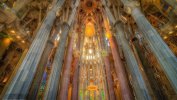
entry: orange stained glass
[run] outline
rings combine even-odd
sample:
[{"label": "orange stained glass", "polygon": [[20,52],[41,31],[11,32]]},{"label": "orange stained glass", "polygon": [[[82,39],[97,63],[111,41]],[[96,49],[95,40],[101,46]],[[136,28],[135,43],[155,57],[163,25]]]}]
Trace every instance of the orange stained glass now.
[{"label": "orange stained glass", "polygon": [[110,32],[108,32],[105,34],[108,39],[112,37]]},{"label": "orange stained glass", "polygon": [[86,36],[91,37],[95,34],[95,28],[93,23],[89,22],[86,24],[85,32]]},{"label": "orange stained glass", "polygon": [[105,35],[108,39],[112,37],[109,24],[108,19],[105,18],[104,21],[104,25],[106,30],[106,34]]}]

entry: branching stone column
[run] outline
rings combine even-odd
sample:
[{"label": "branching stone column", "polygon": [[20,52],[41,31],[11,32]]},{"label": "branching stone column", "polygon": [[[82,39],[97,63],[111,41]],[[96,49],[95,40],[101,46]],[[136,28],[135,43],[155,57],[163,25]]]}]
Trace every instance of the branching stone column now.
[{"label": "branching stone column", "polygon": [[[129,84],[128,80],[125,70],[125,69],[122,62],[120,55],[119,55],[117,47],[113,39],[113,38],[109,32],[106,34],[109,34],[107,35],[111,37],[108,37],[112,53],[114,61],[115,69],[120,85],[120,88],[123,100],[131,100],[132,97],[133,99],[130,88],[128,82]],[[111,22],[115,22],[115,20],[113,16],[112,15],[112,14],[107,6],[105,6],[105,12],[108,17],[108,18]],[[109,24],[105,22],[105,25],[107,25]],[[107,31],[110,31],[108,28]],[[104,2],[103,3],[104,5]]]},{"label": "branching stone column", "polygon": [[177,94],[177,62],[177,58],[175,56],[164,41],[162,39],[159,34],[149,22],[141,11],[139,7],[137,2],[131,2],[126,0],[122,0],[124,4],[127,8],[128,12],[130,12],[130,13],[134,19],[138,26],[138,27],[141,31],[149,46],[152,51],[155,55],[162,68],[166,75],[173,87]]},{"label": "branching stone column", "polygon": [[150,100],[151,98],[151,96],[148,90],[145,80],[143,79],[143,75],[142,75],[140,70],[139,67],[138,63],[131,48],[130,48],[129,44],[124,35],[125,34],[123,30],[123,26],[121,25],[124,25],[120,22],[119,22],[115,24],[116,30],[117,31],[116,36],[117,34],[116,39],[118,44],[122,45],[123,50],[126,60],[128,67],[128,71],[129,69],[132,80],[132,84],[135,91],[135,95],[138,100]]},{"label": "branching stone column", "polygon": [[131,100],[132,96],[130,90],[130,88],[128,84],[128,81],[124,66],[123,65],[122,61],[119,54],[118,55],[118,50],[115,43],[113,39],[113,37],[109,38],[109,40],[110,44],[113,57],[114,61],[115,69],[120,85],[121,93],[123,100]]},{"label": "branching stone column", "polygon": [[144,76],[141,73],[140,68],[139,70],[139,65],[136,59],[132,50],[129,45],[128,41],[125,38],[123,28],[121,22],[117,22],[117,24],[112,14],[108,8],[109,7],[104,8],[106,9],[107,15],[110,21],[114,24],[115,24],[116,29],[117,33],[116,35],[117,44],[121,45],[126,59],[126,61],[128,65],[128,69],[130,72],[131,77],[132,75],[132,81],[133,79],[132,83],[135,93],[136,98],[140,99],[141,100],[150,100],[151,98],[151,94],[149,90],[150,90],[152,89],[148,89],[148,87],[145,81],[142,76]]},{"label": "branching stone column", "polygon": [[29,97],[26,99],[34,99],[32,100],[36,99],[37,95],[39,91],[38,92],[41,82],[41,80],[43,76],[44,70],[45,70],[47,66],[46,65],[50,57],[49,56],[52,52],[55,47],[54,45],[55,39],[58,34],[60,28],[61,28],[59,23],[55,29],[55,31],[52,36],[50,36],[47,42],[43,53],[41,57],[43,59],[40,59],[40,61],[38,65],[37,72],[35,75],[35,76],[31,85],[30,90],[27,97]]},{"label": "branching stone column", "polygon": [[70,17],[68,21],[68,22],[63,24],[63,29],[60,40],[59,41],[58,47],[55,55],[52,67],[51,74],[48,81],[47,86],[45,93],[44,99],[47,100],[56,100],[57,96],[57,93],[60,79],[60,75],[63,63],[64,55],[65,47],[68,33],[69,33],[70,26],[74,19],[76,13],[76,9],[79,4],[78,0],[77,0],[75,4],[75,7],[74,7]]},{"label": "branching stone column", "polygon": [[58,47],[56,52],[52,66],[51,74],[49,78],[45,92],[44,99],[47,100],[56,100],[58,88],[59,79],[62,65],[63,65],[63,60],[64,56],[65,46],[67,38],[67,37],[70,27],[66,22],[65,24],[64,22],[63,27],[60,40],[59,41]]},{"label": "branching stone column", "polygon": [[3,98],[4,99],[25,99],[25,98],[27,94],[33,79],[37,68],[37,66],[39,62],[47,41],[52,27],[55,19],[56,17],[56,13],[57,9],[55,8],[59,7],[60,8],[62,6],[63,2],[58,2],[48,13],[43,23],[38,31],[38,32],[27,54],[13,79],[8,88]]},{"label": "branching stone column", "polygon": [[108,86],[109,98],[111,100],[116,100],[114,90],[114,85],[111,73],[110,66],[111,68],[108,56],[105,56],[104,59],[105,67],[106,73],[106,77]]}]

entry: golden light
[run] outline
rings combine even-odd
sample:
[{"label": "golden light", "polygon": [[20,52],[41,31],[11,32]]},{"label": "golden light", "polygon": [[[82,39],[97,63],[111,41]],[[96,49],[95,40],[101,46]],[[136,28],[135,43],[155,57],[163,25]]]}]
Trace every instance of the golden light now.
[{"label": "golden light", "polygon": [[166,39],[169,37],[165,36],[162,38]]},{"label": "golden light", "polygon": [[94,85],[89,85],[87,89],[90,91],[94,91],[98,89],[98,87]]},{"label": "golden light", "polygon": [[23,40],[20,42],[25,43],[25,41]]},{"label": "golden light", "polygon": [[20,36],[16,36],[17,40],[18,39],[22,38]]},{"label": "golden light", "polygon": [[16,32],[13,30],[9,31],[14,34]]},{"label": "golden light", "polygon": [[172,31],[171,31],[167,34],[172,34],[174,32]]},{"label": "golden light", "polygon": [[95,56],[93,56],[93,59],[95,59]]},{"label": "golden light", "polygon": [[86,36],[91,37],[95,34],[95,28],[93,23],[89,22],[86,24],[86,27],[85,32]]},{"label": "golden light", "polygon": [[3,83],[6,83],[8,79],[8,77],[6,77],[3,79]]},{"label": "golden light", "polygon": [[91,49],[89,49],[89,53],[92,54],[93,52],[93,50]]},{"label": "golden light", "polygon": [[29,31],[25,31],[29,34],[31,32]]},{"label": "golden light", "polygon": [[175,27],[177,30],[177,25]]},{"label": "golden light", "polygon": [[108,19],[104,19],[104,25],[106,29],[106,34],[105,35],[108,39],[111,38],[112,35],[111,34],[109,23]]},{"label": "golden light", "polygon": [[108,39],[111,38],[111,34],[108,32],[105,34]]},{"label": "golden light", "polygon": [[11,39],[9,38],[5,38],[4,41],[3,41],[5,45],[9,45],[11,43]]}]

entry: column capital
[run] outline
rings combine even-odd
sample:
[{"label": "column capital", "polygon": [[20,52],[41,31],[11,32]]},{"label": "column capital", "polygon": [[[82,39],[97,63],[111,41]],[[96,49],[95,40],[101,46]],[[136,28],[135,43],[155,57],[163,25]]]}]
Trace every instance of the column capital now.
[{"label": "column capital", "polygon": [[62,25],[63,26],[68,28],[69,30],[70,26],[67,22],[63,22]]},{"label": "column capital", "polygon": [[132,12],[135,8],[139,8],[140,7],[140,3],[137,1],[128,1],[124,3],[125,9],[125,11],[129,14],[133,13]]},{"label": "column capital", "polygon": [[118,25],[122,24],[122,21],[121,20],[117,20],[114,24],[114,28],[115,27]]}]

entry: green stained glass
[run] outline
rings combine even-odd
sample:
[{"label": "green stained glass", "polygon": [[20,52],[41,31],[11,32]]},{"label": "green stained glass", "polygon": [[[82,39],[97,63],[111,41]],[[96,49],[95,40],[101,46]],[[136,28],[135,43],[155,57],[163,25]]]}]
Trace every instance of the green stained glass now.
[{"label": "green stained glass", "polygon": [[82,95],[83,95],[83,93],[80,89],[79,94]]},{"label": "green stained glass", "polygon": [[102,99],[105,100],[105,97],[103,89],[101,92]]}]

